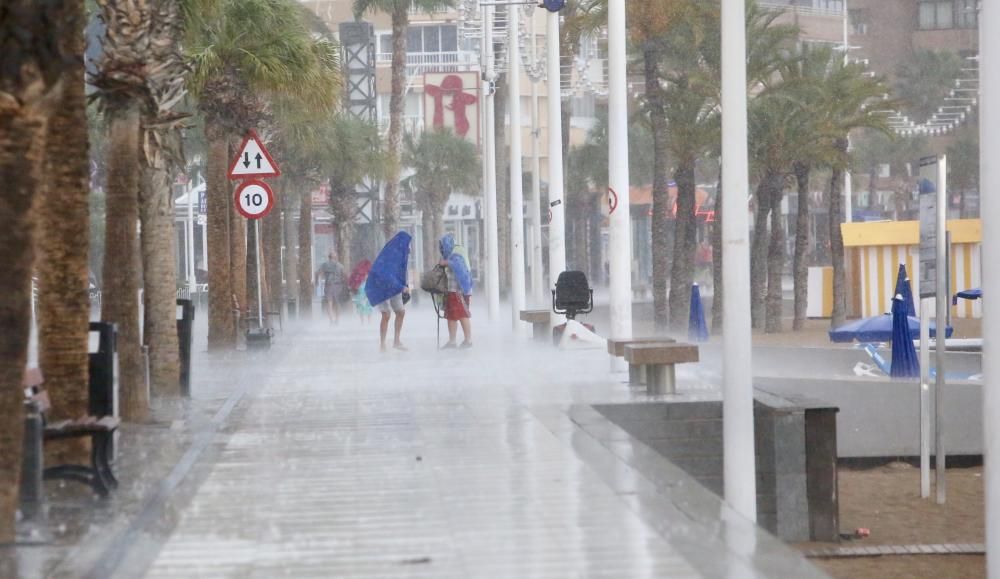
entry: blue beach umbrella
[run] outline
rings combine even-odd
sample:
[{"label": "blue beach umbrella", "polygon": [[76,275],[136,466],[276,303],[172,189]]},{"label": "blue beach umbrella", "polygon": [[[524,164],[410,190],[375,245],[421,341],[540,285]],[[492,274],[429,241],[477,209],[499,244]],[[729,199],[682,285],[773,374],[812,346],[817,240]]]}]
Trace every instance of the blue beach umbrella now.
[{"label": "blue beach umbrella", "polygon": [[377,305],[401,293],[407,285],[407,266],[411,241],[411,237],[408,233],[401,231],[387,242],[374,261],[369,272],[365,286],[365,292],[371,305]]},{"label": "blue beach umbrella", "polygon": [[[893,338],[893,320],[891,314],[884,314],[850,322],[828,332],[831,341],[839,343],[856,341],[864,343],[875,342],[890,342]],[[918,318],[907,315],[906,320],[909,334],[912,339],[919,339],[920,323]],[[936,331],[935,324],[930,324],[930,337],[936,337]],[[952,333],[952,327],[946,327],[946,337],[950,337]]]},{"label": "blue beach umbrella", "polygon": [[901,295],[906,307],[906,315],[911,316],[916,316],[914,298],[911,286],[910,280],[907,275],[905,264],[900,264],[899,267],[894,294]]},{"label": "blue beach umbrella", "polygon": [[902,294],[897,294],[893,301],[892,308],[892,343],[890,376],[894,378],[914,378],[920,375],[919,361],[916,352],[909,330],[906,311],[907,305]]},{"label": "blue beach umbrella", "polygon": [[694,342],[707,342],[709,335],[706,323],[702,301],[701,299],[699,285],[696,283],[692,285],[689,318],[688,339]]}]

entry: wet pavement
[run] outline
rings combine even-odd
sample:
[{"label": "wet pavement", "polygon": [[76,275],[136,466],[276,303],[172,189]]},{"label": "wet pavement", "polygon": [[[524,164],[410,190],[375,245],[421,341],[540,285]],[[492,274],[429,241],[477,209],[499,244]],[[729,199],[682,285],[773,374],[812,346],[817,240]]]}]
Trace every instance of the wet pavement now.
[{"label": "wet pavement", "polygon": [[[508,327],[483,328],[484,312],[476,311],[476,346],[470,350],[436,351],[432,311],[410,311],[404,336],[410,351],[377,352],[377,327],[349,320],[334,328],[321,323],[284,332],[269,352],[199,360],[210,369],[196,375],[195,398],[205,400],[198,423],[188,423],[184,452],[132,512],[104,533],[86,532],[53,576],[184,577],[822,577],[821,573],[792,550],[736,515],[679,469],[592,410],[591,404],[646,400],[644,392],[627,387],[624,374],[612,374],[604,351],[561,352],[511,338]],[[680,371],[682,399],[717,398],[718,394]]]}]

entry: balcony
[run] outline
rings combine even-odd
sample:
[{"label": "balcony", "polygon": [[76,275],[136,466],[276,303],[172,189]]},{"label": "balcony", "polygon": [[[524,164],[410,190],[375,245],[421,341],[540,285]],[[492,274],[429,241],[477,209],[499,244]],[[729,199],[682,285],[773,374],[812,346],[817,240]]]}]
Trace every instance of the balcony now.
[{"label": "balcony", "polygon": [[[470,66],[477,63],[476,54],[462,51],[454,52],[416,53],[407,53],[407,76],[411,76],[424,73],[443,72],[454,72],[468,70]],[[376,59],[377,65],[384,66],[391,65],[392,53],[378,52]]]},{"label": "balcony", "polygon": [[842,4],[838,7],[836,3],[830,2],[815,2],[811,5],[804,5],[792,4],[787,0],[783,2],[780,0],[763,0],[759,3],[762,8],[773,10],[778,10],[797,14],[803,16],[812,16],[844,18]]}]

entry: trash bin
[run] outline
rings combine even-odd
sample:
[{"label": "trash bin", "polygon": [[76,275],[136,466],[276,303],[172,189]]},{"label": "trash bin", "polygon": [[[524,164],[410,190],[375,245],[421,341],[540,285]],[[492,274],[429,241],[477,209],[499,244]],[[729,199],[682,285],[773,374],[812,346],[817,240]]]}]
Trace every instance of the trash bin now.
[{"label": "trash bin", "polygon": [[191,299],[177,299],[177,317],[176,321],[178,336],[180,363],[180,384],[182,396],[190,397],[191,389],[191,368],[193,333],[193,326],[195,314],[195,306]]},{"label": "trash bin", "polygon": [[91,322],[89,326],[90,332],[98,334],[96,351],[89,352],[89,414],[96,416],[111,416],[116,415],[116,401],[117,397],[116,386],[116,327],[113,323],[105,322]]}]

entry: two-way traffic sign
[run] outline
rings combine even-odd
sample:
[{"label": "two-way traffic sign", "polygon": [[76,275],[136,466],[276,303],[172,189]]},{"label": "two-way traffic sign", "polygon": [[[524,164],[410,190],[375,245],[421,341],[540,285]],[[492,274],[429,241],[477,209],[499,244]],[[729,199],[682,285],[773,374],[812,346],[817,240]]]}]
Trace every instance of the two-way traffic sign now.
[{"label": "two-way traffic sign", "polygon": [[279,168],[266,149],[255,131],[251,128],[245,136],[238,153],[231,164],[228,173],[229,179],[234,180],[252,178],[281,176]]}]

